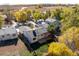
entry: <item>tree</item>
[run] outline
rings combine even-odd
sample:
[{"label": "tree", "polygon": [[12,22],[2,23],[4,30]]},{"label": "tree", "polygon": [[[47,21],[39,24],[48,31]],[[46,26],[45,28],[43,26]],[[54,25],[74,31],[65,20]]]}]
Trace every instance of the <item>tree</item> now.
[{"label": "tree", "polygon": [[32,14],[32,10],[28,9],[25,10],[27,16],[27,20],[33,20],[31,18]]},{"label": "tree", "polygon": [[54,24],[50,24],[48,27],[48,31],[53,34],[57,33],[56,32],[55,29],[56,29]]},{"label": "tree", "polygon": [[3,19],[2,15],[0,15],[0,28],[1,28],[4,22],[4,17]]},{"label": "tree", "polygon": [[41,12],[37,11],[36,10],[33,14],[33,19],[37,20],[36,21],[42,18],[42,16]]},{"label": "tree", "polygon": [[25,22],[30,19],[30,12],[29,11],[21,10],[20,11],[16,11],[14,14],[15,17],[18,22]]},{"label": "tree", "polygon": [[[47,29],[49,30],[47,31],[54,35],[60,35],[60,31],[61,33],[60,28],[61,25],[59,20],[56,20],[52,23],[50,23]],[[54,19],[53,18],[53,20],[54,20]]]},{"label": "tree", "polygon": [[42,13],[41,14],[41,19],[47,20],[46,19],[48,18],[47,15],[48,14]]},{"label": "tree", "polygon": [[64,32],[69,28],[74,26],[78,27],[79,25],[79,19],[78,14],[79,16],[79,11],[74,11],[76,10],[70,7],[66,8],[68,7],[63,7],[65,8],[62,8],[60,15],[62,27],[61,26],[61,31]]},{"label": "tree", "polygon": [[20,19],[20,12],[18,11],[14,13],[14,15],[16,19],[16,21],[19,21]]},{"label": "tree", "polygon": [[49,10],[47,10],[46,13],[47,18],[51,16],[51,11]]},{"label": "tree", "polygon": [[14,15],[13,17],[11,7],[10,5],[6,5],[4,10],[3,13],[4,14],[8,17],[5,19],[5,20],[7,24],[11,23],[9,24],[13,23],[11,22],[14,18]]},{"label": "tree", "polygon": [[[79,49],[79,28],[77,27],[72,27],[68,29],[65,33],[58,37],[59,42],[65,43],[69,42],[71,44],[72,43],[75,45],[73,46],[71,45],[70,47],[76,47],[76,49]],[[69,44],[67,45],[69,46]],[[73,42],[74,42],[75,43],[73,43]]]},{"label": "tree", "polygon": [[56,8],[58,9],[53,9],[55,10],[51,11],[52,12],[51,15],[52,19],[54,16],[57,20],[61,20],[61,18],[60,14],[62,9],[60,8]]},{"label": "tree", "polygon": [[63,43],[54,42],[50,44],[48,50],[48,55],[55,56],[73,56],[78,55],[70,49]]}]

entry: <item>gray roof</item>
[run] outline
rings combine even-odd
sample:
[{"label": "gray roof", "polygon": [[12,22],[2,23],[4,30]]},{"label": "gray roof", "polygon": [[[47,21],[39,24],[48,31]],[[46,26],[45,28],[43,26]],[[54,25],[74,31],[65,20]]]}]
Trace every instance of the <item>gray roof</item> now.
[{"label": "gray roof", "polygon": [[41,27],[46,28],[48,27],[48,24],[45,22],[41,22],[41,24],[37,24]]},{"label": "gray roof", "polygon": [[9,27],[10,28],[0,29],[0,35],[4,35],[9,34],[17,33],[15,28]]},{"label": "gray roof", "polygon": [[39,22],[41,21],[44,22],[44,19],[40,19],[36,21]]},{"label": "gray roof", "polygon": [[23,31],[30,31],[32,29],[30,27],[26,26],[21,26],[19,27],[20,33],[23,33]]},{"label": "gray roof", "polygon": [[44,21],[49,22],[55,22],[56,20],[57,19],[53,19],[49,18]]}]

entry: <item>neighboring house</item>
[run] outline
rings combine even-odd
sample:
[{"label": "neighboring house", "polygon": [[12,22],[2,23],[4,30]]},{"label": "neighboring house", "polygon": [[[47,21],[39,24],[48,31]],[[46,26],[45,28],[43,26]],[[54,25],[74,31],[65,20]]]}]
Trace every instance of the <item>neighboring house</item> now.
[{"label": "neighboring house", "polygon": [[56,27],[55,28],[61,27],[60,26],[60,22],[58,20],[50,18],[48,18],[44,21],[43,19],[39,19],[36,23],[37,24],[40,26],[45,27],[43,28],[48,28],[49,25],[52,24]]},{"label": "neighboring house", "polygon": [[56,28],[60,27],[61,25],[59,21],[59,20],[49,18],[45,20],[46,23],[50,25],[51,24],[53,24],[55,27]]},{"label": "neighboring house", "polygon": [[56,22],[54,21],[57,21],[57,19],[48,18],[44,21],[49,24]]},{"label": "neighboring house", "polygon": [[12,27],[7,27],[9,28],[0,29],[0,41],[10,40],[15,39],[19,38],[18,37],[16,29]]},{"label": "neighboring house", "polygon": [[36,23],[38,24],[41,24],[41,22],[44,22],[44,19],[40,19],[39,20],[38,19]]},{"label": "neighboring house", "polygon": [[47,29],[49,24],[47,23],[43,20],[38,20],[37,23],[39,26]]}]

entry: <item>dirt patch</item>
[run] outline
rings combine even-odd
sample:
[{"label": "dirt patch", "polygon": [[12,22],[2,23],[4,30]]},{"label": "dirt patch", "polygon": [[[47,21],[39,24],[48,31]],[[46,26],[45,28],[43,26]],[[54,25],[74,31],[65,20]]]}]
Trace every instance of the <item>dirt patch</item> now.
[{"label": "dirt patch", "polygon": [[26,48],[24,44],[21,40],[18,40],[18,41],[17,45],[13,45],[0,47],[0,54],[2,57],[2,55],[4,56],[7,55],[5,56],[10,55],[8,56],[17,55],[21,55],[19,53],[21,49],[25,49]]}]

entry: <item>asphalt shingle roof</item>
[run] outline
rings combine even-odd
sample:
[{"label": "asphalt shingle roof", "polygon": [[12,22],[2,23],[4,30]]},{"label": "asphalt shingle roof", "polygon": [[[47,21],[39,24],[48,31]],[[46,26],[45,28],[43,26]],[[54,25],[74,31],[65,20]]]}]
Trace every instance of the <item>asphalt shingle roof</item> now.
[{"label": "asphalt shingle roof", "polygon": [[15,28],[13,28],[9,27],[11,28],[0,29],[0,36],[3,35],[12,34],[17,33]]}]

